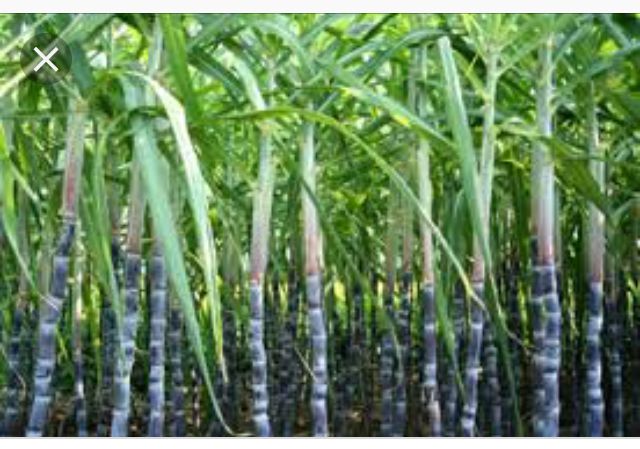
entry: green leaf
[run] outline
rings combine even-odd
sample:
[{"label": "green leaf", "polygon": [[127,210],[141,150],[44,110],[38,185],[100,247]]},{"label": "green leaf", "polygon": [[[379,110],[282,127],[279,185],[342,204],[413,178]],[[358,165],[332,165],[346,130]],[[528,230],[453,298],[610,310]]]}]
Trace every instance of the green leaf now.
[{"label": "green leaf", "polygon": [[180,14],[161,14],[159,18],[167,51],[167,58],[170,70],[179,92],[183,99],[189,115],[197,120],[201,114],[200,105],[193,88],[193,82],[190,75],[181,18]]},{"label": "green leaf", "polygon": [[386,111],[397,123],[406,128],[411,129],[429,140],[435,145],[448,149],[453,147],[452,143],[401,104],[387,96],[381,95],[375,92],[363,84],[354,76],[343,70],[338,67],[330,67],[325,65],[326,69],[331,71],[336,77],[346,85],[340,88],[344,93],[352,96],[373,106],[378,107]]},{"label": "green leaf", "polygon": [[466,109],[462,97],[461,88],[448,36],[438,39],[439,49],[443,67],[444,85],[449,123],[455,139],[455,146],[461,166],[464,191],[478,244],[480,245],[488,272],[492,272],[490,247],[484,226],[480,180],[477,171],[478,166],[470,128],[467,119]]},{"label": "green leaf", "polygon": [[[18,243],[17,228],[18,224],[17,215],[17,205],[15,193],[15,187],[21,185],[17,176],[18,172],[13,165],[9,153],[12,148],[12,137],[7,134],[12,132],[13,127],[9,125],[8,121],[4,120],[0,128],[0,215],[2,230],[7,239],[22,272],[32,288],[36,289],[33,277],[27,261],[24,257]],[[26,193],[31,193],[31,191],[23,188]],[[7,101],[3,101],[6,107]]]},{"label": "green leaf", "polygon": [[224,54],[224,58],[228,65],[232,66],[238,74],[238,75],[244,86],[246,94],[256,110],[261,110],[266,109],[266,103],[261,93],[257,78],[247,63],[241,58],[231,51],[229,51]]},{"label": "green leaf", "polygon": [[555,172],[557,177],[565,184],[575,189],[584,198],[595,205],[601,212],[607,216],[611,215],[607,199],[590,172],[586,163],[586,159],[585,154],[556,138],[543,138],[539,139],[544,142],[550,149],[556,168]]}]

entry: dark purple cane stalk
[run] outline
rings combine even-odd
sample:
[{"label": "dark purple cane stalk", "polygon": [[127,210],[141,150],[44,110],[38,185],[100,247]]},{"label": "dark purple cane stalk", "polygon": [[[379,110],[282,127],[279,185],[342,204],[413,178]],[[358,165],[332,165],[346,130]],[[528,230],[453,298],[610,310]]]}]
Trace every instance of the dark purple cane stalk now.
[{"label": "dark purple cane stalk", "polygon": [[73,349],[75,409],[77,431],[78,437],[84,437],[88,436],[87,425],[87,402],[85,397],[84,378],[84,368],[82,336],[82,284],[84,273],[84,255],[81,250],[78,250],[75,265],[75,283],[72,296],[73,301],[72,322],[72,335]]},{"label": "dark purple cane stalk", "polygon": [[156,239],[150,265],[149,276],[150,295],[149,300],[150,325],[149,346],[149,387],[148,391],[149,405],[148,436],[153,437],[163,436],[164,427],[165,391],[165,340],[167,301],[167,275],[160,242]]},{"label": "dark purple cane stalk", "polygon": [[[531,313],[533,352],[532,358],[533,374],[532,385],[533,383],[533,415],[532,419],[533,429],[533,434],[539,437],[544,435],[544,390],[543,373],[545,333],[544,326],[544,305],[542,296],[540,295],[539,276],[534,268],[533,282],[531,304]],[[534,247],[538,247],[533,239]],[[535,263],[535,255],[536,251],[534,251],[534,265]]]},{"label": "dark purple cane stalk", "polygon": [[80,100],[71,100],[70,105],[70,114],[66,150],[62,206],[62,223],[59,237],[53,259],[49,291],[41,303],[36,362],[34,374],[34,396],[26,435],[33,437],[42,436],[48,417],[48,412],[51,399],[51,381],[55,366],[56,341],[54,337],[66,296],[70,253],[74,241],[83,162],[85,126],[87,113],[85,104]]},{"label": "dark purple cane stalk", "polygon": [[[584,383],[583,375],[583,348],[584,344],[583,332],[579,329],[584,326],[579,326],[576,334],[573,339],[571,349],[571,359],[573,380],[570,393],[570,399],[573,405],[571,415],[571,424],[568,435],[576,437],[581,435],[581,427],[583,423],[583,408],[584,396],[582,387]],[[578,316],[577,313],[574,317],[575,321],[582,323],[582,314]]]},{"label": "dark purple cane stalk", "polygon": [[115,359],[116,327],[113,306],[110,301],[103,297],[103,303],[101,309],[101,319],[100,317],[101,328],[102,381],[100,403],[100,420],[97,431],[97,436],[104,437],[108,435],[109,427],[104,419],[111,415],[112,410],[113,382]]},{"label": "dark purple cane stalk", "polygon": [[362,421],[362,431],[368,435],[373,433],[372,422],[375,409],[374,403],[376,387],[379,376],[377,367],[379,342],[378,319],[377,309],[379,304],[378,277],[375,268],[370,272],[370,283],[371,295],[369,298],[369,332],[364,334],[365,342],[366,368],[364,374],[366,379],[363,390],[364,398],[364,407]]},{"label": "dark purple cane stalk", "polygon": [[345,321],[346,327],[342,326],[342,321],[337,302],[334,282],[331,304],[331,309],[333,328],[330,340],[335,338],[335,349],[332,385],[336,398],[334,407],[335,411],[334,416],[334,435],[339,436],[347,436],[350,428],[350,415],[355,399],[358,386],[359,362],[354,337],[356,306],[357,299],[353,288],[349,289],[351,297],[346,300],[346,317]]},{"label": "dark purple cane stalk", "polygon": [[[19,280],[17,298],[12,315],[7,354],[8,377],[3,428],[3,435],[12,436],[20,436],[22,422],[24,390],[26,386],[24,381],[25,373],[25,367],[21,359],[21,351],[24,347],[25,325],[29,294],[29,286],[26,274],[21,270]],[[18,247],[24,259],[28,261],[29,251],[28,229],[26,195],[21,192],[18,197]]]},{"label": "dark purple cane stalk", "polygon": [[271,293],[266,305],[266,332],[267,348],[269,367],[269,392],[271,397],[270,408],[270,419],[272,426],[272,434],[279,435],[281,421],[282,395],[279,378],[282,355],[281,351],[282,341],[282,332],[280,306],[281,298],[280,284],[278,275],[275,269],[271,277]]},{"label": "dark purple cane stalk", "polygon": [[[348,403],[349,411],[353,409],[359,399],[363,398],[364,390],[365,357],[364,342],[364,331],[365,327],[364,318],[364,298],[362,288],[357,281],[353,289],[353,307],[354,313],[352,331],[352,340],[347,351],[348,357],[352,366],[350,376],[354,385],[353,392]],[[346,378],[343,382],[347,382]]]},{"label": "dark purple cane stalk", "polygon": [[[519,299],[519,290],[520,268],[518,255],[516,250],[511,251],[505,265],[505,284],[504,289],[508,305],[509,317],[509,325],[514,337],[510,339],[510,354],[513,361],[514,369],[514,379],[517,390],[519,388],[521,380],[521,350],[520,346],[522,339],[522,328],[521,313]],[[514,431],[512,405],[513,400],[505,389],[505,394],[503,397],[503,424],[505,436],[513,436]]]},{"label": "dark purple cane stalk", "polygon": [[616,268],[615,263],[611,262],[612,267],[611,284],[610,294],[606,297],[605,304],[609,353],[608,362],[608,367],[610,382],[610,399],[609,412],[610,430],[611,436],[618,437],[624,436],[624,420],[622,371],[623,370],[621,344],[622,338],[622,334],[620,322],[620,305],[623,301],[624,291],[623,284],[617,277]]},{"label": "dark purple cane stalk", "polygon": [[323,317],[322,290],[322,282],[319,274],[308,274],[306,282],[307,288],[309,322],[309,326],[312,345],[312,359],[313,357],[312,370],[314,375],[313,380],[311,398],[311,405],[313,421],[313,436],[328,436],[326,399],[327,395],[327,365],[326,330]]},{"label": "dark purple cane stalk", "polygon": [[[424,357],[423,388],[427,410],[427,414],[430,427],[430,435],[437,437],[442,433],[439,401],[437,395],[437,365],[436,328],[435,293],[432,284],[423,284],[421,289],[422,303],[424,318],[422,333],[424,348]],[[454,375],[451,385],[454,390],[456,389]],[[452,397],[456,393],[449,392]]]},{"label": "dark purple cane stalk", "polygon": [[381,404],[380,430],[380,436],[387,437],[393,436],[393,401],[394,397],[393,392],[393,364],[394,350],[392,336],[386,331],[381,335],[380,352],[380,360],[379,364],[380,376]]},{"label": "dark purple cane stalk", "polygon": [[[35,304],[28,302],[24,308],[23,327],[23,341],[20,355],[21,365],[25,374],[22,378],[23,382],[23,386],[22,400],[25,405],[24,415],[20,415],[20,433],[24,433],[24,426],[29,415],[28,404],[32,403],[35,392],[34,390],[33,377],[29,375],[34,371],[37,355],[37,335],[35,335],[39,322],[38,310]],[[42,263],[46,257],[42,256]],[[46,269],[41,271],[47,271]]]},{"label": "dark purple cane stalk", "polygon": [[176,437],[186,436],[185,407],[185,397],[184,374],[182,361],[183,320],[181,311],[176,299],[170,302],[170,310],[168,332],[167,338],[168,344],[170,375],[171,380],[170,385],[170,400],[171,404],[170,411],[169,436]]},{"label": "dark purple cane stalk", "polygon": [[586,407],[585,426],[586,436],[602,436],[604,421],[604,405],[601,387],[601,365],[600,342],[600,335],[602,324],[602,304],[603,298],[602,283],[592,282],[589,286],[587,305],[586,353]]},{"label": "dark purple cane stalk", "polygon": [[382,437],[390,437],[393,433],[393,406],[394,400],[393,377],[394,359],[395,355],[392,335],[393,331],[393,310],[396,269],[395,265],[396,247],[395,222],[394,217],[397,207],[396,195],[392,194],[387,214],[388,224],[386,240],[386,278],[383,296],[383,305],[387,321],[385,328],[382,332],[380,356],[381,415],[380,432]]},{"label": "dark purple cane stalk", "polygon": [[557,436],[559,431],[559,417],[560,413],[559,392],[559,384],[558,379],[560,364],[560,343],[561,321],[561,311],[557,295],[556,276],[555,271],[550,270],[542,273],[542,290],[545,297],[545,313],[546,317],[544,355],[545,359],[544,364],[544,376],[545,408],[546,423],[544,436],[551,437]]},{"label": "dark purple cane stalk", "polygon": [[283,347],[286,361],[283,365],[287,370],[286,375],[282,375],[284,394],[282,436],[292,436],[294,432],[298,391],[298,375],[299,377],[296,349],[296,339],[298,331],[298,313],[300,297],[300,285],[296,275],[295,265],[292,261],[293,268],[290,268],[288,278],[288,310],[283,343]]},{"label": "dark purple cane stalk", "polygon": [[[461,427],[462,436],[467,437],[473,437],[475,434],[475,421],[478,404],[478,376],[480,369],[480,359],[483,335],[484,319],[484,312],[478,303],[478,299],[472,299],[470,307],[471,311],[471,324],[466,356],[464,384],[465,392],[465,399],[460,423]],[[474,282],[473,287],[474,293],[479,300],[483,300],[484,296],[484,282]]]},{"label": "dark purple cane stalk", "polygon": [[484,340],[483,345],[485,353],[486,373],[486,379],[488,398],[488,413],[490,436],[497,437],[502,436],[502,413],[501,392],[498,369],[498,352],[494,341],[493,330],[489,324],[484,333]]},{"label": "dark purple cane stalk", "polygon": [[[23,325],[26,303],[24,296],[25,291],[22,286],[23,282],[21,279],[19,290],[19,298],[13,312],[11,324],[10,338],[7,353],[7,363],[9,372],[3,429],[6,436],[19,436],[20,428],[21,402],[20,398],[23,385],[22,379],[24,374],[20,354],[23,343]],[[24,282],[26,285],[26,278]]]},{"label": "dark purple cane stalk", "polygon": [[237,342],[237,334],[236,319],[232,302],[234,298],[233,293],[236,289],[232,286],[229,299],[229,303],[223,313],[223,330],[224,336],[223,349],[225,356],[227,370],[229,374],[229,378],[223,390],[223,403],[226,419],[229,424],[233,428],[237,426],[238,412],[238,402],[239,396],[238,392],[237,365],[237,353],[238,349]]},{"label": "dark purple cane stalk", "polygon": [[393,436],[404,436],[406,429],[407,398],[408,354],[410,346],[410,329],[409,316],[412,273],[405,271],[402,276],[400,299],[400,306],[396,314],[396,319],[399,344],[399,353],[396,361],[395,378],[395,382],[393,430]]},{"label": "dark purple cane stalk", "polygon": [[464,289],[460,283],[455,283],[452,306],[453,310],[451,315],[454,329],[454,345],[453,358],[447,366],[445,382],[446,388],[446,396],[444,401],[443,414],[443,435],[450,437],[455,436],[458,419],[458,388],[456,378],[456,373],[460,365],[459,361],[462,350],[462,345],[465,319],[464,296]]},{"label": "dark purple cane stalk", "polygon": [[127,238],[124,262],[124,310],[120,335],[117,335],[117,345],[114,378],[114,391],[111,427],[111,436],[118,437],[127,436],[131,398],[131,373],[133,366],[135,354],[135,345],[138,323],[138,303],[140,295],[141,271],[141,242],[143,229],[145,202],[139,163],[144,163],[134,156],[131,172],[132,182],[130,197]]},{"label": "dark purple cane stalk", "polygon": [[202,411],[201,404],[203,380],[202,379],[202,374],[199,368],[196,358],[192,354],[190,372],[191,382],[191,419],[192,431],[194,435],[200,435],[202,423]]},{"label": "dark purple cane stalk", "polygon": [[253,417],[256,435],[263,437],[270,436],[271,432],[267,411],[268,407],[267,376],[267,362],[266,353],[262,337],[264,334],[263,328],[264,322],[263,308],[262,286],[260,282],[252,280],[250,286],[250,294],[251,312],[250,316],[251,324],[251,343],[250,343],[252,358],[253,381],[252,385],[253,395]]},{"label": "dark purple cane stalk", "polygon": [[[100,415],[97,430],[97,437],[106,437],[109,433],[109,417],[111,416],[113,404],[113,387],[117,337],[116,320],[113,299],[108,295],[103,295],[100,313],[101,349],[102,362],[100,404]],[[118,233],[118,220],[114,219],[112,226],[111,257],[114,272],[118,281],[121,264],[122,255]]]}]

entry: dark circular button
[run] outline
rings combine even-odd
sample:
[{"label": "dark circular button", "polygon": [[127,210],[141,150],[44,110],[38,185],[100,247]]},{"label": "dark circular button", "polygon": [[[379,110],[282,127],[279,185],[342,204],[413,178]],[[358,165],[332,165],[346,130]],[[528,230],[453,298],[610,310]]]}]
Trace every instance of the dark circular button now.
[{"label": "dark circular button", "polygon": [[39,82],[49,84],[54,83],[64,78],[70,72],[72,61],[72,57],[71,52],[67,44],[57,36],[46,33],[39,33],[26,42],[21,51],[20,62],[21,67],[28,79]]}]

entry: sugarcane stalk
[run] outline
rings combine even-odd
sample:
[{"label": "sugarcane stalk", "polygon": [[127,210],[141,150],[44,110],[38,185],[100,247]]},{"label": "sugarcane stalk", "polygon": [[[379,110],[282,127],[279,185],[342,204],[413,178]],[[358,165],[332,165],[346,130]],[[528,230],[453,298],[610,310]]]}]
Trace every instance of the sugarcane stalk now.
[{"label": "sugarcane stalk", "polygon": [[364,354],[364,331],[365,327],[364,318],[364,300],[362,287],[357,281],[353,288],[353,302],[354,309],[352,341],[348,349],[349,358],[352,368],[350,376],[354,384],[354,395],[350,397],[348,405],[351,410],[358,399],[361,399],[364,393],[364,375],[365,371]]},{"label": "sugarcane stalk", "polygon": [[[423,315],[422,336],[424,349],[423,384],[423,392],[426,404],[431,436],[440,436],[442,431],[441,415],[437,379],[436,307],[435,300],[435,278],[433,266],[433,240],[431,230],[427,223],[421,220],[420,224],[422,267],[421,292]],[[418,187],[419,199],[426,214],[430,217],[432,208],[433,196],[430,169],[430,150],[428,141],[420,137],[416,154]],[[427,73],[427,47],[423,44],[417,51],[415,68],[416,74],[411,73],[410,90],[415,82],[413,77],[418,77],[421,83],[415,87],[415,100],[410,99],[410,105],[415,101],[417,113],[425,120],[428,114],[426,91]],[[451,382],[452,390],[456,388],[454,379],[447,379]],[[452,398],[455,404],[455,391],[451,391]]]},{"label": "sugarcane stalk", "polygon": [[[605,246],[604,239],[604,214],[593,204],[589,204],[588,238],[588,270],[587,279],[588,283],[586,345],[586,411],[585,428],[587,436],[602,436],[604,421],[604,405],[602,387],[601,335],[603,316],[603,291]],[[594,83],[590,82],[588,86],[587,105],[588,148],[590,159],[590,170],[600,189],[604,188],[604,165],[600,158],[602,154],[599,138],[597,108]]]},{"label": "sugarcane stalk", "polygon": [[[113,390],[115,359],[115,347],[117,339],[116,330],[116,320],[114,302],[118,298],[113,298],[108,294],[103,294],[100,312],[100,334],[101,356],[100,394],[99,401],[100,416],[98,421],[97,432],[97,437],[104,437],[108,435],[113,403]],[[122,252],[120,238],[120,215],[118,205],[118,189],[114,186],[108,191],[108,206],[111,225],[111,262],[117,286],[120,286],[120,271],[122,264]]]},{"label": "sugarcane stalk", "polygon": [[385,265],[386,263],[386,276],[384,292],[383,305],[387,319],[386,325],[382,335],[380,361],[381,407],[381,419],[380,428],[381,436],[386,437],[393,436],[393,403],[394,399],[393,378],[393,368],[395,353],[393,339],[393,309],[396,269],[395,263],[396,251],[396,224],[394,215],[397,208],[397,196],[392,193],[387,214],[387,227]]},{"label": "sugarcane stalk", "polygon": [[[465,402],[461,422],[462,436],[474,436],[477,407],[477,385],[485,322],[485,313],[478,301],[484,302],[485,296],[485,262],[478,236],[474,237],[472,277],[473,290],[477,297],[471,304],[471,326],[470,341],[467,349],[465,383]],[[485,97],[483,113],[483,127],[481,157],[479,170],[481,185],[481,202],[480,209],[484,236],[489,234],[489,218],[491,206],[495,151],[495,102],[498,77],[498,70],[499,53],[490,45],[486,55],[487,69],[485,83]],[[497,380],[497,369],[492,372],[488,370],[487,374],[492,377],[490,383],[494,385]],[[490,355],[497,352],[492,338],[486,342],[492,344],[493,348],[487,348]],[[495,400],[499,402],[499,396]],[[489,321],[488,327],[492,325]]]},{"label": "sugarcane stalk", "polygon": [[239,396],[237,379],[234,371],[237,370],[237,353],[238,349],[237,342],[237,331],[235,314],[233,309],[228,308],[224,316],[223,328],[224,336],[224,349],[226,365],[232,376],[226,384],[224,388],[224,399],[225,409],[230,425],[234,425],[237,421],[237,408]]},{"label": "sugarcane stalk", "polygon": [[610,282],[611,288],[608,296],[606,296],[605,303],[607,327],[607,334],[609,342],[608,347],[608,362],[610,385],[610,432],[611,436],[618,437],[624,436],[624,418],[622,374],[623,370],[621,344],[622,336],[620,321],[620,305],[624,292],[617,271],[618,268],[612,257],[610,260],[610,269],[611,273]]},{"label": "sugarcane stalk", "polygon": [[[23,342],[27,309],[29,297],[29,283],[26,275],[21,269],[18,285],[17,299],[11,319],[11,326],[7,352],[8,380],[3,429],[5,435],[12,436],[19,436],[23,401],[26,394],[26,386],[24,378],[25,368],[21,362],[21,351],[25,345]],[[18,195],[18,246],[24,260],[29,260],[28,223],[26,196],[22,190]]]},{"label": "sugarcane stalk", "polygon": [[502,406],[501,401],[502,397],[500,384],[498,374],[498,352],[494,340],[493,329],[488,325],[483,335],[484,339],[483,345],[485,349],[485,359],[487,376],[486,377],[488,398],[489,416],[489,422],[490,436],[497,437],[502,436]]},{"label": "sugarcane stalk", "polygon": [[[471,313],[469,339],[467,347],[465,367],[465,378],[464,382],[465,398],[460,421],[462,436],[467,437],[471,437],[475,435],[475,421],[478,404],[478,376],[480,369],[480,356],[483,336],[484,320],[484,312],[477,301],[471,301],[470,309]],[[472,285],[475,297],[483,301],[484,295],[484,282],[480,281],[474,280]]]},{"label": "sugarcane stalk", "polygon": [[[101,337],[101,369],[100,418],[96,435],[102,437],[108,436],[113,403],[113,388],[117,338],[116,313],[114,306],[118,299],[113,297],[109,294],[103,294],[100,315]],[[121,214],[119,205],[120,191],[117,184],[113,183],[107,194],[107,203],[111,229],[111,262],[117,289],[121,288],[123,260],[123,253],[120,232],[120,224]],[[110,169],[114,170],[115,159],[110,158],[108,162]]]},{"label": "sugarcane stalk", "polygon": [[407,379],[410,374],[408,370],[409,350],[411,344],[410,319],[412,272],[411,273],[412,241],[411,237],[412,229],[408,204],[403,204],[402,213],[403,217],[402,256],[402,271],[400,289],[400,304],[395,317],[398,335],[399,345],[395,371],[395,399],[393,431],[393,436],[404,436],[406,431],[407,387]]},{"label": "sugarcane stalk", "polygon": [[323,309],[320,230],[316,207],[311,195],[315,195],[316,190],[314,125],[308,122],[303,125],[303,140],[300,159],[302,180],[304,184],[302,188],[303,228],[307,299],[308,303],[308,318],[312,348],[312,369],[313,375],[311,401],[313,436],[328,436],[327,415],[327,343],[326,328]]},{"label": "sugarcane stalk", "polygon": [[22,343],[25,302],[24,298],[19,298],[13,312],[10,337],[7,354],[7,363],[9,371],[9,375],[3,429],[6,436],[17,436],[19,429],[19,417],[21,410],[21,391],[24,385],[24,381],[22,378],[22,370],[20,356],[20,351]]},{"label": "sugarcane stalk", "polygon": [[51,382],[56,362],[55,356],[56,350],[55,333],[66,296],[70,254],[75,235],[77,215],[77,207],[80,190],[84,151],[84,138],[87,108],[83,100],[73,99],[70,103],[70,113],[67,138],[62,201],[62,224],[53,260],[49,292],[41,302],[38,338],[38,347],[34,377],[34,396],[26,435],[31,437],[42,436],[48,417],[48,411],[51,400]]},{"label": "sugarcane stalk", "polygon": [[148,437],[159,437],[163,435],[164,426],[165,390],[165,341],[167,298],[167,276],[161,242],[156,238],[149,272],[150,298],[149,302],[150,318],[149,354],[149,408]]},{"label": "sugarcane stalk", "polygon": [[192,433],[195,435],[200,435],[202,423],[202,409],[201,404],[203,380],[202,379],[202,375],[195,356],[191,356],[190,374],[191,380],[191,415]]},{"label": "sugarcane stalk", "polygon": [[[534,334],[534,364],[536,384],[534,395],[534,436],[558,436],[560,407],[558,393],[558,378],[560,363],[560,350],[561,312],[557,292],[557,283],[554,242],[555,189],[553,160],[542,143],[538,142],[534,146],[532,198],[532,220],[535,236],[535,258],[533,270],[532,307]],[[551,102],[553,91],[553,36],[549,35],[539,50],[539,72],[537,90],[537,123],[540,134],[549,138],[552,133],[552,117]]]},{"label": "sugarcane stalk", "polygon": [[171,417],[169,427],[169,435],[173,437],[186,436],[185,409],[184,376],[182,360],[183,317],[179,305],[175,299],[170,302],[170,311],[168,333],[167,337],[168,341],[169,360],[171,379],[171,389],[170,393],[171,411]]},{"label": "sugarcane stalk", "polygon": [[453,358],[447,366],[445,383],[443,389],[443,394],[446,386],[446,393],[443,406],[443,436],[453,437],[456,433],[456,424],[458,421],[458,401],[459,397],[456,376],[459,366],[460,355],[462,347],[465,319],[464,302],[464,290],[459,282],[454,285],[452,308],[452,318],[454,330],[454,339]]},{"label": "sugarcane stalk", "polygon": [[281,341],[280,310],[280,291],[278,275],[275,269],[271,275],[270,294],[266,301],[266,332],[268,363],[269,383],[268,387],[271,399],[270,406],[270,419],[272,427],[272,433],[278,436],[281,420],[281,412],[282,393],[280,389],[279,374],[279,369],[281,362]]},{"label": "sugarcane stalk", "polygon": [[[114,369],[116,358],[116,345],[117,341],[116,328],[116,321],[113,298],[108,295],[103,295],[100,313],[101,339],[101,369],[100,416],[97,431],[97,436],[104,437],[108,435],[109,431],[109,423],[106,421],[112,412],[113,402]],[[117,229],[113,230],[111,245],[111,255],[114,272],[118,272],[121,265],[121,252]]]},{"label": "sugarcane stalk", "polygon": [[332,332],[329,340],[335,339],[336,352],[333,366],[329,369],[334,373],[332,384],[336,386],[332,389],[336,395],[333,432],[335,435],[346,436],[349,429],[349,413],[352,408],[355,399],[358,382],[358,356],[355,352],[354,332],[356,309],[356,301],[355,290],[351,288],[351,298],[346,301],[346,315],[345,319],[346,329],[342,324],[341,316],[337,302],[336,287],[337,282],[333,281],[331,290],[332,294],[331,303],[332,325]]},{"label": "sugarcane stalk", "polygon": [[[519,291],[520,267],[519,263],[518,252],[514,245],[506,262],[505,279],[505,293],[507,297],[510,321],[510,327],[512,330],[514,338],[510,339],[510,353],[515,367],[514,374],[516,389],[518,389],[521,381],[521,355],[520,343],[522,340],[522,322],[519,295]],[[512,436],[514,428],[512,421],[514,415],[507,411],[511,410],[512,400],[510,397],[505,397],[504,404],[504,408],[505,412],[503,416],[505,436]]]},{"label": "sugarcane stalk", "polygon": [[23,281],[21,279],[19,290],[19,298],[12,315],[10,338],[7,353],[7,362],[9,373],[3,429],[4,429],[4,435],[11,436],[18,436],[19,431],[19,417],[21,413],[21,398],[24,390],[23,369],[20,355],[23,337],[24,318],[26,303],[26,289],[24,292],[22,285]]},{"label": "sugarcane stalk", "polygon": [[[118,437],[127,436],[131,397],[131,372],[133,367],[135,355],[135,345],[138,323],[138,303],[140,295],[141,269],[142,262],[141,255],[141,250],[145,204],[140,164],[145,162],[138,160],[138,151],[134,150],[134,158],[131,170],[131,187],[126,245],[124,260],[124,310],[121,329],[117,339],[116,363],[114,374],[114,394],[111,427],[111,436]],[[141,144],[134,140],[135,145]]]},{"label": "sugarcane stalk", "polygon": [[84,274],[85,255],[82,248],[78,246],[74,269],[75,273],[74,277],[75,281],[73,292],[72,337],[73,347],[74,381],[75,403],[75,410],[77,431],[78,437],[84,437],[88,436],[87,425],[87,402],[85,397],[84,378],[84,369],[82,335],[82,285]]},{"label": "sugarcane stalk", "polygon": [[[259,153],[258,182],[254,193],[250,259],[250,344],[253,376],[252,381],[253,403],[252,417],[256,436],[266,437],[271,435],[271,426],[268,413],[269,408],[268,377],[267,358],[264,341],[264,278],[268,257],[274,176],[274,170],[272,158],[272,151],[271,130],[263,128],[260,135]],[[273,74],[270,74],[269,88],[273,83]]]},{"label": "sugarcane stalk", "polygon": [[369,279],[371,292],[369,300],[369,332],[365,334],[365,341],[367,356],[366,364],[367,368],[365,372],[366,380],[364,387],[364,402],[363,425],[363,431],[367,434],[372,434],[372,418],[374,410],[375,389],[377,384],[378,372],[376,365],[378,360],[379,342],[379,337],[378,314],[376,310],[379,306],[378,275],[375,268],[371,270]]},{"label": "sugarcane stalk", "polygon": [[[296,339],[298,331],[298,314],[300,294],[299,282],[296,275],[296,265],[292,259],[288,277],[288,309],[283,346],[286,356],[286,363],[282,363],[287,370],[286,374],[282,378],[283,382],[286,382],[285,393],[285,397],[283,405],[283,416],[282,435],[286,437],[293,435],[295,424],[296,408],[298,385],[297,379],[299,375],[296,352]],[[292,257],[295,251],[291,251]]]}]

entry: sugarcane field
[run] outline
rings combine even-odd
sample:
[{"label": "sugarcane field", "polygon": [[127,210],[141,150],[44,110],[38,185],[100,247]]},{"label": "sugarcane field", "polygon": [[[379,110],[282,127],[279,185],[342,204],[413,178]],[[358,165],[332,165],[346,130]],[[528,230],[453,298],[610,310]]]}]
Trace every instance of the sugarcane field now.
[{"label": "sugarcane field", "polygon": [[569,437],[640,437],[640,14],[426,14],[36,13],[0,15],[0,436],[157,437]]}]

